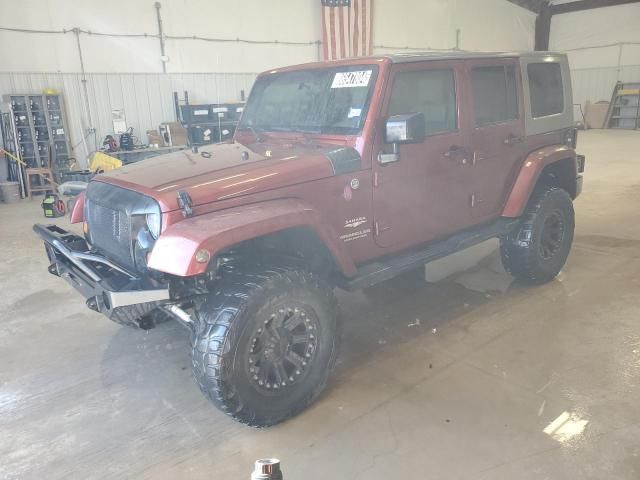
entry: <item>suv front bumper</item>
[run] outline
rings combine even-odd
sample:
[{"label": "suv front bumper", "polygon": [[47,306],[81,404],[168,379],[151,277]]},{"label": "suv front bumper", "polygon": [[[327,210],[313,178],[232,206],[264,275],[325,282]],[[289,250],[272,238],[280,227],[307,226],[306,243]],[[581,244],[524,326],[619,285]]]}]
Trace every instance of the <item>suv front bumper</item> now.
[{"label": "suv front bumper", "polygon": [[104,314],[114,320],[126,323],[136,320],[170,300],[169,285],[163,285],[148,278],[138,276],[115,264],[105,257],[91,252],[88,245],[84,239],[55,225],[45,225],[37,224],[32,228],[44,241],[50,264],[48,271],[52,274],[63,278],[85,297],[87,306],[93,310]]}]

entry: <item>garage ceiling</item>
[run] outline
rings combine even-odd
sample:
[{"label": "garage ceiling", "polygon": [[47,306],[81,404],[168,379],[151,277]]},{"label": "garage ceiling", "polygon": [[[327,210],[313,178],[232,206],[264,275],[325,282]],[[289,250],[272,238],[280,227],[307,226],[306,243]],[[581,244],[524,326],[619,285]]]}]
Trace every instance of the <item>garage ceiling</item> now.
[{"label": "garage ceiling", "polygon": [[557,14],[608,6],[619,5],[638,2],[638,0],[506,0],[512,3],[527,9],[535,13],[540,13],[542,7],[548,5],[550,9],[551,14]]},{"label": "garage ceiling", "polygon": [[518,5],[531,11],[535,13],[539,12],[542,5],[548,2],[546,0],[507,0],[514,4]]},{"label": "garage ceiling", "polygon": [[512,3],[529,10],[537,14],[535,25],[535,50],[549,50],[549,45],[551,19],[554,15],[593,9],[603,7],[636,3],[640,2],[640,0],[506,0]]}]

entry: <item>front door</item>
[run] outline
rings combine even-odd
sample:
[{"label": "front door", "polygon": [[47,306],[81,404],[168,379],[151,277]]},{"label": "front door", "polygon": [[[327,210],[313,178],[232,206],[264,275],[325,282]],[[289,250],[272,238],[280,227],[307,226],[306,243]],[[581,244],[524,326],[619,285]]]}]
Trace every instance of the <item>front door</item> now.
[{"label": "front door", "polygon": [[467,128],[471,132],[470,148],[472,152],[473,178],[471,197],[471,212],[474,218],[479,221],[490,220],[500,215],[524,153],[524,129],[523,108],[518,99],[522,98],[520,74],[517,59],[486,59],[470,60],[466,62],[467,78],[470,83],[468,90],[472,97],[473,114],[466,118],[472,123]]},{"label": "front door", "polygon": [[[457,94],[464,72],[464,66],[461,62],[434,61],[426,63],[394,64],[382,109],[383,114],[377,129],[372,161],[374,172],[374,224],[377,244],[397,250],[431,240],[465,228],[470,222],[469,202],[471,173],[470,154],[465,148],[466,143],[462,128],[461,105],[466,101]],[[398,161],[383,166],[378,161],[378,154],[392,151],[393,146],[384,143],[385,121],[392,114],[424,113],[426,136],[423,143],[398,145]]]}]

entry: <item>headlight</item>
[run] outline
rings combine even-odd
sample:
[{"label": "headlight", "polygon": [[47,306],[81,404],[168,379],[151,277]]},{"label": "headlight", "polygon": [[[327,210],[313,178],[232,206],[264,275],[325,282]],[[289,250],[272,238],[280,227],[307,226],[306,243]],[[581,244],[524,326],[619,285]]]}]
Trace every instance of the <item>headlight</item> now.
[{"label": "headlight", "polygon": [[153,238],[157,239],[160,233],[161,225],[161,218],[160,214],[154,213],[146,214],[146,224],[149,231]]}]

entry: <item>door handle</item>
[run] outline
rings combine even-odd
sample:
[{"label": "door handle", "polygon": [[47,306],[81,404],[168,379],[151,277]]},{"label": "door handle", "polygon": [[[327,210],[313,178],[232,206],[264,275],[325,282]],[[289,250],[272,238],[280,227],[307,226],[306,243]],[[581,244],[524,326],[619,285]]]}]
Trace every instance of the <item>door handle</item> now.
[{"label": "door handle", "polygon": [[460,146],[456,145],[451,145],[448,150],[443,153],[443,155],[447,158],[455,158],[465,154],[466,152],[464,148]]},{"label": "door handle", "polygon": [[512,145],[523,142],[524,138],[522,136],[518,136],[513,134],[509,134],[503,141],[503,144],[508,145]]},{"label": "door handle", "polygon": [[466,150],[462,147],[457,145],[451,145],[448,150],[443,153],[444,157],[448,159],[459,160],[463,165],[467,165],[467,160],[466,156],[467,154]]}]

